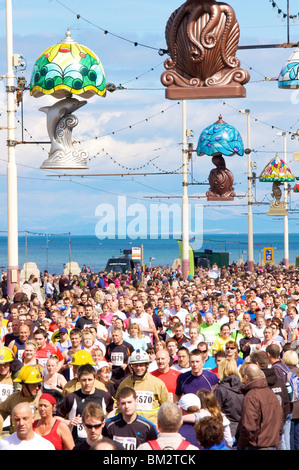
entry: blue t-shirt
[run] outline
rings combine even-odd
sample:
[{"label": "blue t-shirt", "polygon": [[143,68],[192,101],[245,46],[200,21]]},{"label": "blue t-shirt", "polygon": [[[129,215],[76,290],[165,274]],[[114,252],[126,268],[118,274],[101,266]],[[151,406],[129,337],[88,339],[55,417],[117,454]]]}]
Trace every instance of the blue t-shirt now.
[{"label": "blue t-shirt", "polygon": [[178,432],[182,436],[189,442],[199,448],[200,448],[200,446],[198,442],[196,437],[196,433],[194,427],[194,423],[183,423]]},{"label": "blue t-shirt", "polygon": [[203,370],[201,376],[196,376],[192,375],[191,371],[180,374],[177,378],[176,395],[180,396],[184,394],[191,393],[196,394],[197,391],[203,389],[211,391],[213,386],[217,385],[219,381],[215,373],[209,371]]},{"label": "blue t-shirt", "polygon": [[213,356],[209,356],[209,357],[205,362],[203,368],[203,370],[205,370],[209,371],[215,368],[216,366],[215,358]]},{"label": "blue t-shirt", "polygon": [[210,447],[206,448],[202,448],[202,450],[233,450],[233,449],[227,446],[222,442],[221,444],[215,444]]}]

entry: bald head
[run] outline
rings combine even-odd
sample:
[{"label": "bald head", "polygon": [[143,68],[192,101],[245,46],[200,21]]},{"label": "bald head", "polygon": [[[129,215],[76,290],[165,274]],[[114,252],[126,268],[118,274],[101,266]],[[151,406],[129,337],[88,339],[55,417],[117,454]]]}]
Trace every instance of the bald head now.
[{"label": "bald head", "polygon": [[244,372],[244,378],[246,375],[248,379],[247,382],[251,382],[251,381],[265,377],[263,372],[261,371],[260,367],[256,364],[250,364],[246,366]]},{"label": "bald head", "polygon": [[156,360],[158,368],[160,372],[166,372],[169,370],[170,362],[170,355],[168,351],[163,349],[164,350],[161,350],[157,351],[156,356]]},{"label": "bald head", "polygon": [[32,415],[32,411],[28,403],[26,402],[20,402],[22,403],[18,403],[13,409],[12,411],[12,415],[13,417],[14,413],[17,413],[21,411],[23,412],[26,411],[31,413]]},{"label": "bald head", "polygon": [[20,403],[15,406],[12,411],[12,419],[17,435],[20,440],[28,440],[32,438],[34,434],[32,427],[33,423],[33,419],[34,419],[32,411],[28,403],[24,402],[25,403]]}]

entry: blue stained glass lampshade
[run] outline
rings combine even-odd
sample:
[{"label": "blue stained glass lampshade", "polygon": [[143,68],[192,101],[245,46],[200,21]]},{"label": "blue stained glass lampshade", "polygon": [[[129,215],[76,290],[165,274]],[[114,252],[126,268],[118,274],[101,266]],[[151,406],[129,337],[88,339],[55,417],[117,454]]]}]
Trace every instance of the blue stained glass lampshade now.
[{"label": "blue stained glass lampshade", "polygon": [[299,89],[299,48],[298,46],[294,52],[287,61],[280,73],[278,81],[278,87],[285,89]]},{"label": "blue stained glass lampshade", "polygon": [[231,156],[237,154],[241,156],[244,155],[244,145],[240,134],[236,128],[224,122],[220,116],[218,121],[204,129],[199,137],[197,149],[197,155],[207,155],[212,156],[218,153],[228,156]]}]

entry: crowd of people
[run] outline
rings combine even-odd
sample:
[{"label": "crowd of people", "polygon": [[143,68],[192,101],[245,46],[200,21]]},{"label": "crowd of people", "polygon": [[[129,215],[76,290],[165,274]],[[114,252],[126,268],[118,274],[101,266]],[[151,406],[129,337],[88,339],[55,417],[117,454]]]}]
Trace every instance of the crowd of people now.
[{"label": "crowd of people", "polygon": [[197,268],[195,274],[184,280],[179,268],[157,266],[148,268],[142,273],[135,270],[126,274],[95,272],[83,265],[81,274],[50,275],[46,270],[38,279],[33,275],[16,287],[11,298],[7,293],[6,278],[2,278],[0,307],[0,449],[73,450],[239,450],[299,450],[299,272],[298,268],[270,265],[256,266],[253,272],[248,272],[246,265],[208,269]]}]

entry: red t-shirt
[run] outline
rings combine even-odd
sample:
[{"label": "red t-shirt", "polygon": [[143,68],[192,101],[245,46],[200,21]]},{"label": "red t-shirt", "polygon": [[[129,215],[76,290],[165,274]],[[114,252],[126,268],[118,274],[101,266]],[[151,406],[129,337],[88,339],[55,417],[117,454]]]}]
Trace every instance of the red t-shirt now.
[{"label": "red t-shirt", "polygon": [[45,344],[47,345],[36,351],[35,356],[44,367],[48,359],[51,355],[56,355],[58,358],[59,362],[64,360],[64,359],[59,349],[55,346],[49,344]]},{"label": "red t-shirt", "polygon": [[[60,419],[56,419],[56,420],[52,428],[48,434],[41,436],[45,439],[49,441],[55,446],[55,450],[64,450],[63,443],[61,436],[58,435],[57,430],[58,427],[60,423]],[[35,420],[33,424],[33,429],[34,431],[36,427],[39,420]]]},{"label": "red t-shirt", "polygon": [[177,378],[181,373],[182,372],[172,369],[168,369],[170,370],[166,373],[162,373],[157,369],[151,372],[151,374],[164,382],[169,393],[170,397],[171,400],[174,401],[174,397],[176,389],[177,382]]}]

